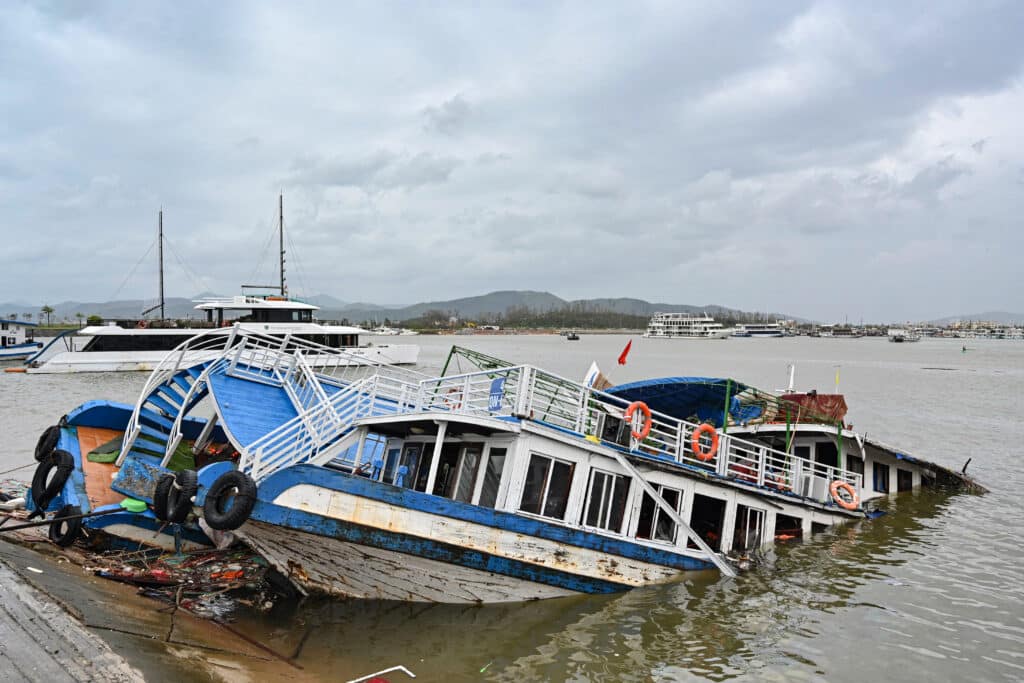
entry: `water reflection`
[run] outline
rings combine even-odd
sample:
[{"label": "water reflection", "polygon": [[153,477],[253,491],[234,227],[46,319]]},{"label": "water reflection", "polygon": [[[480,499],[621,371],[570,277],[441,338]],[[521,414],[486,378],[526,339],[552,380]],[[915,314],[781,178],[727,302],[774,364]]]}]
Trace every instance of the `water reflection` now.
[{"label": "water reflection", "polygon": [[237,625],[283,654],[298,654],[298,662],[311,672],[341,678],[404,663],[427,680],[547,680],[672,681],[690,677],[719,681],[756,673],[759,679],[784,676],[786,680],[817,680],[835,673],[845,656],[820,649],[818,640],[834,636],[836,614],[856,608],[878,613],[861,619],[884,624],[899,606],[862,590],[867,585],[894,589],[912,580],[898,575],[904,566],[934,554],[936,531],[966,497],[924,492],[888,501],[888,515],[822,532],[807,542],[775,548],[760,566],[732,581],[720,581],[712,574],[695,575],[683,581],[612,596],[580,597],[509,605],[467,606],[324,600],[282,603],[267,615],[244,614]]}]

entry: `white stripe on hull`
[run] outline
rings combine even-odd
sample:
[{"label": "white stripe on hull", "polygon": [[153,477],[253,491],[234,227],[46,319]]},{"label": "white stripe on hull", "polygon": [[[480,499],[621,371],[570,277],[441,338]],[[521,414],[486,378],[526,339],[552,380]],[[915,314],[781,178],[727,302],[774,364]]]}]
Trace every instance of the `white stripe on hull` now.
[{"label": "white stripe on hull", "polygon": [[306,590],[345,597],[416,602],[475,603],[515,602],[573,595],[574,591],[388,550],[361,545],[249,520],[237,533],[276,568]]},{"label": "white stripe on hull", "polygon": [[604,580],[627,586],[639,586],[665,581],[679,574],[677,569],[503,529],[412,509],[308,484],[301,484],[285,490],[273,502],[277,505],[349,522],[365,527],[398,533],[448,544],[502,558],[546,567],[578,576]]}]

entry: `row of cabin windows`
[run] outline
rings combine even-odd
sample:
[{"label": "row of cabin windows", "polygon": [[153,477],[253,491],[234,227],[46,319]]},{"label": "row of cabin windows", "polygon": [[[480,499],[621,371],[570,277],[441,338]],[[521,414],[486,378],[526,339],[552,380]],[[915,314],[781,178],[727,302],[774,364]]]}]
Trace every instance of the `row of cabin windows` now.
[{"label": "row of cabin windows", "polygon": [[[561,520],[565,519],[566,511],[575,465],[545,455],[531,454],[519,510],[524,512]],[[625,518],[631,479],[627,476],[591,469],[585,504],[580,521],[585,526],[621,533]],[[678,528],[670,516],[644,491],[635,537],[675,543]],[[653,486],[678,514],[682,498],[682,491],[661,485]]]},{"label": "row of cabin windows", "polygon": [[[471,503],[483,456],[483,444],[447,444],[442,446],[435,482],[431,493],[462,502]],[[385,483],[406,487],[426,493],[433,456],[433,444],[412,443],[405,445],[403,449],[390,449],[385,456],[382,478]],[[478,505],[492,508],[496,505],[498,491],[508,449],[493,447],[489,450],[486,460]]]}]

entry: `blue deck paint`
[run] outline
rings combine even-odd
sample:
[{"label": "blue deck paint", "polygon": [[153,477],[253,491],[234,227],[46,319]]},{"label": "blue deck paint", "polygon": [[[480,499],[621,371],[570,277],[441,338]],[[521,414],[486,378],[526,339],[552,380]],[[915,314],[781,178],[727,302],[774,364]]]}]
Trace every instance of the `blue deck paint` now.
[{"label": "blue deck paint", "polygon": [[213,372],[208,377],[208,383],[215,400],[224,427],[234,438],[236,445],[244,447],[297,416],[296,410],[284,389],[261,382],[227,376],[222,372]]},{"label": "blue deck paint", "polygon": [[395,532],[370,528],[289,508],[258,501],[252,517],[258,519],[271,517],[280,520],[276,525],[317,535],[344,540],[361,545],[393,551],[468,568],[585,593],[610,593],[628,591],[632,586],[566,572],[543,566],[496,556],[478,551]]},{"label": "blue deck paint", "polygon": [[[456,501],[312,465],[297,465],[280,471],[267,478],[258,488],[258,500],[262,503],[270,503],[286,490],[298,485],[307,484],[383,502],[395,506],[465,521],[610,554],[680,570],[699,570],[713,567],[711,563],[694,557],[617,538],[612,538],[591,532],[567,527],[533,518]],[[252,518],[279,525],[287,519],[272,515],[265,518],[260,515],[261,506],[257,505]]]}]

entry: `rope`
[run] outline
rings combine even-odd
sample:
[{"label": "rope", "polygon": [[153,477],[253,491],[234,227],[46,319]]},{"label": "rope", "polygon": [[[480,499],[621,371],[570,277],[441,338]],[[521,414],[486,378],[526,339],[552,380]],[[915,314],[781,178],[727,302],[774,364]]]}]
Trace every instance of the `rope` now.
[{"label": "rope", "polygon": [[110,296],[108,300],[115,300],[117,296],[131,277],[132,277],[139,266],[152,250],[157,241],[158,238],[154,238],[145,252],[128,273],[113,295]]},{"label": "rope", "polygon": [[303,274],[304,268],[299,258],[298,252],[295,247],[292,241],[290,231],[286,231],[286,237],[290,253],[296,265],[295,272],[299,281],[302,293],[307,296],[311,296],[312,294],[305,282]]},{"label": "rope", "polygon": [[197,289],[197,291],[202,291],[210,289],[208,283],[204,282],[204,279],[187,266],[169,240],[165,236],[165,241],[176,261],[186,275]]},{"label": "rope", "polygon": [[36,462],[31,462],[11,469],[0,472],[0,476],[7,474],[36,465]]},{"label": "rope", "polygon": [[256,277],[260,272],[263,266],[264,261],[269,250],[273,240],[277,235],[277,215],[275,211],[273,223],[273,228],[269,234],[261,252],[259,260],[256,267],[250,275],[247,282],[257,283]]}]

